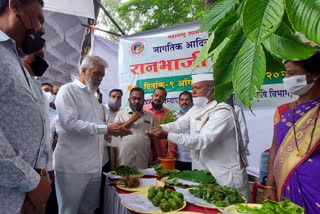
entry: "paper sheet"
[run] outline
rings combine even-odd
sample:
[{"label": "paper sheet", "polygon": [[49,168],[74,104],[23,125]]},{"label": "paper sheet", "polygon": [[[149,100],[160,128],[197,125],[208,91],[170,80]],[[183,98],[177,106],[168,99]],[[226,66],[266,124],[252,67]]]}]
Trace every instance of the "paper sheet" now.
[{"label": "paper sheet", "polygon": [[144,178],[140,179],[140,183],[139,187],[154,186],[158,185],[157,184],[157,182],[156,178],[153,178],[149,179],[151,178],[143,179]]},{"label": "paper sheet", "polygon": [[215,205],[213,204],[211,204],[204,200],[195,196],[189,192],[189,189],[185,189],[177,187],[174,187],[176,191],[183,194],[184,195],[184,199],[188,202],[194,204],[202,205],[207,206],[215,207]]},{"label": "paper sheet", "polygon": [[104,175],[111,179],[121,179],[122,177],[123,176],[116,175],[109,173],[107,173],[103,172]]},{"label": "paper sheet", "polygon": [[[185,185],[192,186],[197,186],[201,184],[196,182],[184,180],[179,178],[174,178],[177,179],[179,183],[181,183]],[[167,181],[169,181],[168,179]]]},{"label": "paper sheet", "polygon": [[148,212],[153,211],[158,209],[157,207],[153,206],[151,202],[142,195],[136,194],[119,194],[120,197],[126,205],[128,207],[133,210],[137,211]]},{"label": "paper sheet", "polygon": [[156,176],[156,172],[154,168],[148,168],[146,169],[138,169],[145,175],[147,175]]}]

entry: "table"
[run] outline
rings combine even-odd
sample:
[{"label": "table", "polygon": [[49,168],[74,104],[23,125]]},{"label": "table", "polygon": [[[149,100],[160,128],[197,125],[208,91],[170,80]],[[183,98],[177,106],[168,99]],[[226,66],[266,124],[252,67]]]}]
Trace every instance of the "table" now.
[{"label": "table", "polygon": [[[124,191],[114,186],[110,186],[106,184],[105,188],[104,189],[104,201],[103,214],[134,214],[136,213],[130,211],[121,204],[121,200],[119,196],[119,194],[127,194],[131,192]],[[220,212],[217,210],[211,209],[207,209],[200,207],[187,203],[186,207],[181,211],[190,211],[197,212],[205,214],[216,214]],[[107,178],[107,183],[109,182]]]}]

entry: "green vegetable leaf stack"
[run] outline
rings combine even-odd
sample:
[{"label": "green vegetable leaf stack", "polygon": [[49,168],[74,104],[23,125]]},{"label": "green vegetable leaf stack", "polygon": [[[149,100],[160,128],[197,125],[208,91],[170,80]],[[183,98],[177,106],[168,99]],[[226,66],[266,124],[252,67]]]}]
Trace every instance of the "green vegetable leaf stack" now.
[{"label": "green vegetable leaf stack", "polygon": [[113,174],[118,175],[124,177],[138,177],[142,175],[143,175],[140,171],[134,168],[131,168],[127,166],[122,165],[118,167],[117,167],[115,171],[111,172]]},{"label": "green vegetable leaf stack", "polygon": [[205,170],[182,170],[184,171],[176,172],[172,173],[168,178],[166,184],[170,186],[186,186],[183,184],[179,183],[177,179],[181,179],[183,180],[190,181],[205,185],[206,184],[215,184],[216,182],[215,178],[212,175],[209,171]]},{"label": "green vegetable leaf stack", "polygon": [[200,185],[200,186],[194,189],[190,189],[189,191],[194,195],[199,198],[203,199],[208,202],[218,207],[226,207],[233,204],[243,203],[246,202],[244,197],[234,188],[217,185],[213,184],[211,184],[204,186],[205,185]]},{"label": "green vegetable leaf stack", "polygon": [[260,208],[251,208],[245,205],[243,205],[239,204],[237,210],[240,212],[248,212],[251,214],[263,214],[267,213],[282,214],[303,214],[305,210],[301,207],[295,204],[288,199],[284,197],[284,201],[279,202],[268,200],[263,201],[262,203],[262,207]]}]

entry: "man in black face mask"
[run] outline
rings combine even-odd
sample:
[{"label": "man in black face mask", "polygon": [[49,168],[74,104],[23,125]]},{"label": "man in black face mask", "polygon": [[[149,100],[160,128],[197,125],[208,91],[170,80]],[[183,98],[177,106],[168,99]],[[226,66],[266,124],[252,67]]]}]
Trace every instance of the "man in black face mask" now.
[{"label": "man in black face mask", "polygon": [[44,18],[42,9],[43,5],[43,0],[0,0],[0,59],[0,116],[1,120],[0,127],[0,142],[1,146],[0,151],[0,213],[4,214],[19,213],[23,210],[23,213],[35,213],[44,208],[48,199],[51,189],[49,180],[45,177],[38,174],[39,171],[43,172],[42,168],[50,169],[48,160],[50,155],[45,139],[45,135],[46,119],[43,113],[41,100],[37,99],[40,92],[23,65],[23,60],[26,54],[31,54],[43,48],[44,42],[41,37],[45,32],[43,28]]},{"label": "man in black face mask", "polygon": [[125,165],[142,169],[148,168],[151,163],[152,159],[151,145],[158,145],[151,140],[145,131],[157,125],[154,116],[149,112],[143,110],[144,98],[144,92],[142,88],[135,88],[131,89],[128,101],[130,105],[126,109],[120,110],[116,116],[115,122],[119,122],[126,121],[124,124],[125,127],[132,131],[133,134],[131,136],[127,136],[121,137],[118,148],[117,166]]},{"label": "man in black face mask", "polygon": [[41,77],[47,69],[49,67],[48,63],[44,60],[44,52],[43,47],[42,49],[33,54],[28,55],[24,60],[23,64],[30,74],[30,75],[34,77],[34,76]]},{"label": "man in black face mask", "polygon": [[[171,110],[164,107],[163,108],[163,104],[166,99],[167,94],[166,90],[162,87],[157,87],[154,91],[152,95],[152,101],[149,105],[144,105],[144,110],[152,113],[154,116],[158,124],[165,117],[166,113]],[[161,148],[160,157],[166,157],[168,148],[167,144],[167,140],[166,140],[161,139],[160,142]],[[175,157],[176,153],[176,146],[177,145],[173,144],[170,148],[170,157]]]}]

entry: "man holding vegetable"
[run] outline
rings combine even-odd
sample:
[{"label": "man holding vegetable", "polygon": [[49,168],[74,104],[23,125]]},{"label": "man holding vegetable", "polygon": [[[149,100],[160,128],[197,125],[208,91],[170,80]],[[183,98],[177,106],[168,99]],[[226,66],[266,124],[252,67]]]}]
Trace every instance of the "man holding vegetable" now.
[{"label": "man holding vegetable", "polygon": [[[193,75],[192,94],[194,106],[182,117],[174,122],[153,128],[147,131],[149,135],[163,138],[185,147],[191,149],[192,163],[192,169],[208,169],[216,179],[217,183],[222,186],[233,187],[237,189],[248,199],[250,195],[248,180],[246,170],[246,156],[239,151],[244,151],[238,120],[232,107],[225,103],[218,103],[213,98],[213,73],[210,74],[203,74]],[[190,133],[186,133],[189,129]]]}]

